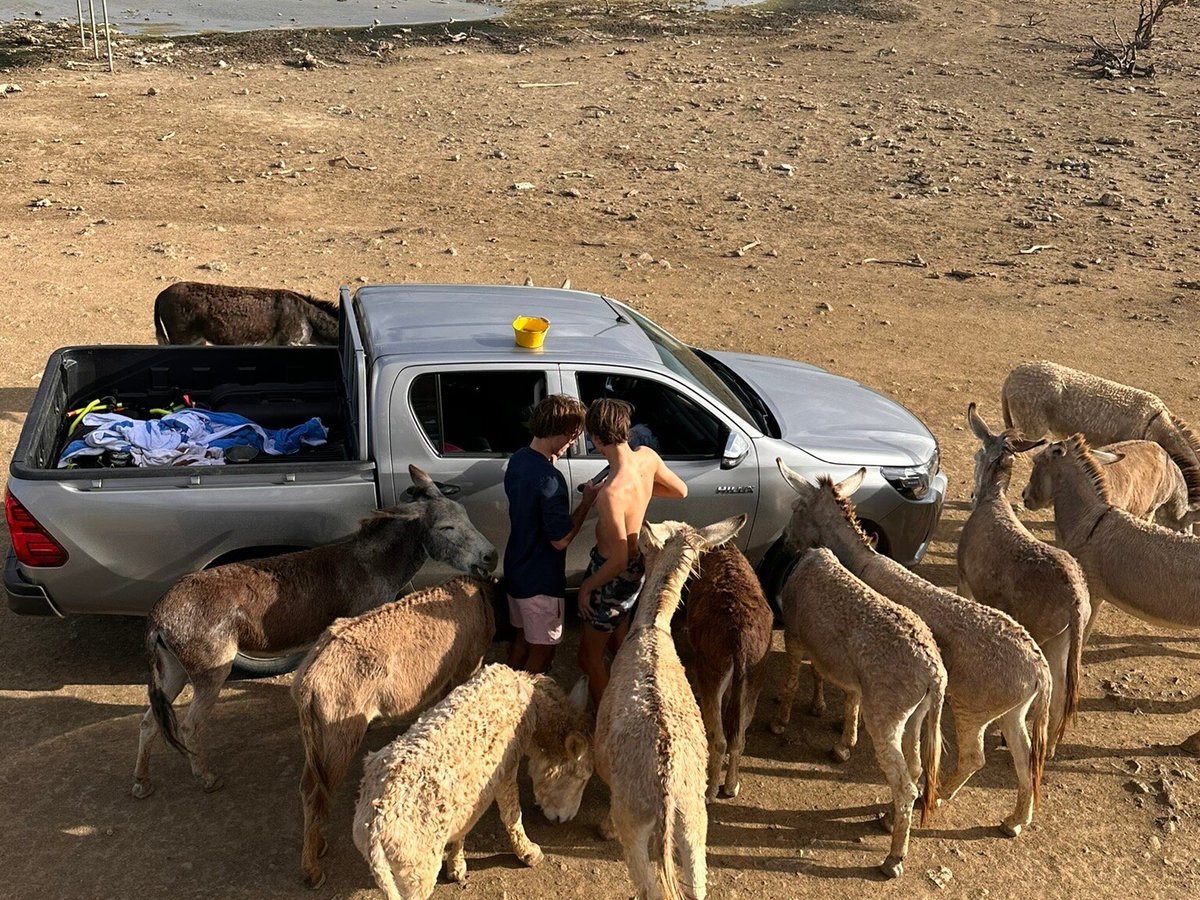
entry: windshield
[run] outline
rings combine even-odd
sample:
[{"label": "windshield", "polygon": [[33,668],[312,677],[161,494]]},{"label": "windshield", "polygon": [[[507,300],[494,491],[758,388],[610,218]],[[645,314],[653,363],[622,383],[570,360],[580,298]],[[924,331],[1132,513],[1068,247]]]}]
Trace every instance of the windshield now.
[{"label": "windshield", "polygon": [[614,303],[622,314],[627,316],[642,329],[654,346],[663,363],[667,368],[719,402],[732,413],[748,424],[754,423],[755,419],[742,402],[719,376],[711,370],[695,352],[655,324],[623,304]]}]

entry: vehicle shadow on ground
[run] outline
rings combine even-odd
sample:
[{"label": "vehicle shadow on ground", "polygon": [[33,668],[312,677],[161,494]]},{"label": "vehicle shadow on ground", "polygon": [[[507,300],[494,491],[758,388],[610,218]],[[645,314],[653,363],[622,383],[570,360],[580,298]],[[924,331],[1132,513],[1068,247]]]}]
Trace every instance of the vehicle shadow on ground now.
[{"label": "vehicle shadow on ground", "polygon": [[0,387],[0,418],[12,421],[17,421],[27,413],[31,405],[36,392],[36,387],[13,387]]},{"label": "vehicle shadow on ground", "polygon": [[63,619],[48,617],[29,617],[6,614],[3,628],[0,632],[0,653],[7,662],[0,669],[0,690],[54,691],[68,684],[122,684],[145,683],[148,670],[144,646],[145,620],[139,617],[111,616],[82,616]]}]

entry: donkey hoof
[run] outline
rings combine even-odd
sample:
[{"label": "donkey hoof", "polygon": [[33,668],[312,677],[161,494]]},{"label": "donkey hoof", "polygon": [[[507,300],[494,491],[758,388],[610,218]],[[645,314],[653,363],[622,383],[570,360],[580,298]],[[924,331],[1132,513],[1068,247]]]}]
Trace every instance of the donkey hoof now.
[{"label": "donkey hoof", "polygon": [[771,733],[778,735],[782,735],[786,728],[786,723],[778,720],[774,720],[768,726]]},{"label": "donkey hoof", "polygon": [[135,798],[144,799],[150,796],[155,790],[153,783],[148,779],[136,779],[132,787],[132,794]]},{"label": "donkey hoof", "polygon": [[836,746],[831,749],[830,754],[834,762],[843,763],[849,760],[850,756],[850,749]]},{"label": "donkey hoof", "polygon": [[447,863],[446,868],[446,877],[452,882],[464,886],[467,882],[467,867],[465,861],[461,861],[456,864]]},{"label": "donkey hoof", "polygon": [[211,793],[216,791],[223,787],[223,779],[219,776],[213,775],[203,776],[203,783],[202,788],[205,793]]},{"label": "donkey hoof", "polygon": [[885,860],[880,866],[880,870],[885,877],[890,879],[900,877],[903,873],[903,859],[899,857],[889,856]]},{"label": "donkey hoof", "polygon": [[734,799],[740,794],[740,782],[733,784],[732,788],[723,784],[719,792],[719,796],[725,799]]},{"label": "donkey hoof", "polygon": [[[520,855],[522,863],[531,868],[536,866],[543,861],[544,855],[541,849],[536,845],[534,845],[525,852]],[[464,878],[465,876],[465,865],[464,867]]]},{"label": "donkey hoof", "polygon": [[1011,824],[1006,821],[1001,823],[999,827],[1001,832],[1005,835],[1013,838],[1017,837],[1022,833],[1023,825],[1019,823]]},{"label": "donkey hoof", "polygon": [[326,880],[326,874],[322,871],[318,870],[315,874],[312,872],[307,873],[305,877],[305,883],[311,890],[316,890],[322,887]]}]

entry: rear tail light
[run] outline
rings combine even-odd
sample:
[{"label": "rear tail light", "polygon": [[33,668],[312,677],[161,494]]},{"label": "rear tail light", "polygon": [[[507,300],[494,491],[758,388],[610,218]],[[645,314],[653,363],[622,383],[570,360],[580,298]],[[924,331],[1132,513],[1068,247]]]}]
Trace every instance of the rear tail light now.
[{"label": "rear tail light", "polygon": [[60,566],[68,561],[68,553],[43,527],[13,495],[6,488],[5,497],[5,512],[10,535],[18,562],[29,567],[51,567]]}]

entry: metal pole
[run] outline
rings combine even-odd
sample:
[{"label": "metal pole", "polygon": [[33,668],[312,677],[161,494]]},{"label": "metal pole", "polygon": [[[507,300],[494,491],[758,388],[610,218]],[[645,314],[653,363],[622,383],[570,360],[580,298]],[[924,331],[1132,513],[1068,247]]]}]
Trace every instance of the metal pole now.
[{"label": "metal pole", "polygon": [[89,0],[89,8],[92,33],[92,42],[94,58],[98,60],[99,56],[97,29],[97,23],[94,5],[94,0]]},{"label": "metal pole", "polygon": [[77,0],[77,8],[80,34],[81,44],[81,48],[86,48],[86,38],[83,13],[82,8],[82,0]]},{"label": "metal pole", "polygon": [[111,38],[111,33],[107,8],[107,0],[102,0],[103,23],[105,28],[106,44],[108,66],[110,73],[114,73],[114,69]]}]

